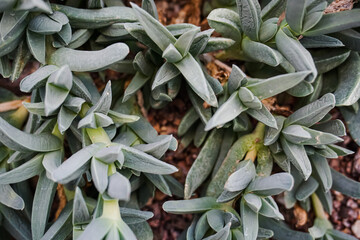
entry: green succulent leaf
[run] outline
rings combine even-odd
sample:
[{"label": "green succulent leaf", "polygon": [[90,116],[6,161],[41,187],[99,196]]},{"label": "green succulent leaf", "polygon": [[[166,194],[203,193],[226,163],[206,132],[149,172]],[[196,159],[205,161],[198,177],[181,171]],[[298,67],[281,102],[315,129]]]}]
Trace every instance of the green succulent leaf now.
[{"label": "green succulent leaf", "polygon": [[71,233],[72,229],[71,216],[72,214],[73,202],[68,202],[65,207],[60,214],[58,218],[50,227],[46,232],[41,239],[41,240],[50,239],[62,239],[67,237]]},{"label": "green succulent leaf", "polygon": [[279,137],[281,132],[282,132],[284,122],[286,118],[282,116],[274,116],[275,120],[276,120],[277,128],[268,127],[267,126],[265,130],[264,143],[265,146],[268,146],[276,142]]},{"label": "green succulent leaf", "polygon": [[346,62],[339,68],[339,76],[340,82],[334,94],[336,101],[336,106],[349,106],[357,102],[360,97],[359,91],[360,85],[360,70],[359,66],[360,62],[360,57],[358,53],[352,52],[350,56]]},{"label": "green succulent leaf", "polygon": [[230,230],[231,224],[232,223],[227,223],[225,226],[225,227],[220,230],[215,234],[206,238],[203,239],[206,240],[204,239],[208,240],[221,239],[226,239],[230,236],[231,232]]},{"label": "green succulent leaf", "polygon": [[284,12],[284,11],[286,7],[286,0],[271,0],[265,5],[261,11],[261,14],[262,18],[264,21],[273,17],[277,17]]},{"label": "green succulent leaf", "polygon": [[46,89],[44,102],[45,112],[47,116],[55,112],[63,103],[67,97],[72,87],[73,79],[69,66],[64,65],[55,72],[50,75],[46,84]]},{"label": "green succulent leaf", "polygon": [[325,234],[328,229],[332,229],[332,224],[328,221],[330,220],[320,218],[316,218],[314,222],[314,224],[310,229],[309,227],[309,232],[313,238],[322,238]]},{"label": "green succulent leaf", "polygon": [[91,165],[90,170],[91,168],[92,179],[96,188],[99,192],[99,193],[103,194],[106,189],[108,185],[108,165],[100,161],[93,157],[91,161]]},{"label": "green succulent leaf", "polygon": [[290,63],[297,71],[311,71],[311,74],[307,76],[306,81],[310,82],[310,83],[314,81],[317,75],[317,71],[313,59],[310,54],[301,44],[298,40],[293,38],[293,37],[288,35],[288,31],[284,32],[283,30],[279,30],[275,37],[276,45],[279,51]]},{"label": "green succulent leaf", "polygon": [[286,155],[294,166],[297,168],[302,175],[305,180],[311,175],[312,169],[310,161],[305,150],[304,146],[292,143],[288,141],[285,138],[281,137],[280,138],[281,145]]},{"label": "green succulent leaf", "polygon": [[54,11],[59,11],[63,13],[67,16],[70,21],[71,26],[78,29],[95,29],[112,25],[112,24],[122,22],[134,22],[137,20],[133,10],[127,7],[119,7],[117,6],[98,9],[81,9],[63,5],[55,4],[50,5]]},{"label": "green succulent leaf", "polygon": [[344,141],[343,140],[343,139],[332,134],[318,131],[309,128],[303,127],[302,128],[310,134],[311,138],[302,142],[302,144],[309,145],[323,145],[336,143]]},{"label": "green succulent leaf", "polygon": [[46,227],[47,222],[49,217],[52,204],[56,189],[57,185],[58,184],[47,178],[45,170],[39,175],[39,179],[37,184],[33,203],[31,221],[31,225],[32,235],[33,239],[40,239],[44,234]]},{"label": "green succulent leaf", "polygon": [[159,158],[163,157],[167,150],[172,148],[171,146],[173,143],[174,139],[172,135],[162,135],[157,138],[158,141],[146,144],[140,144],[133,146],[135,148],[151,155],[155,157],[161,159]]},{"label": "green succulent leaf", "polygon": [[152,218],[154,215],[152,212],[136,210],[136,209],[122,207],[120,211],[122,219],[128,224],[134,224],[144,222]]},{"label": "green succulent leaf", "polygon": [[105,146],[105,144],[103,143],[95,143],[84,148],[74,154],[58,167],[52,174],[52,179],[57,182],[66,183],[70,182],[72,180],[76,179],[77,177],[82,175],[84,166],[86,166],[90,159],[94,156],[96,152]]},{"label": "green succulent leaf", "polygon": [[271,66],[275,67],[279,65],[282,61],[282,57],[280,53],[276,50],[275,50],[268,46],[262,43],[250,40],[247,36],[242,40],[242,44],[241,46],[244,52],[249,58],[255,60],[253,61],[264,63]]},{"label": "green succulent leaf", "polygon": [[196,225],[194,233],[195,239],[203,239],[207,231],[210,230],[210,226],[207,220],[207,212],[202,215],[201,216],[198,220],[196,224]]},{"label": "green succulent leaf", "polygon": [[24,200],[15,192],[9,184],[0,184],[0,203],[3,204],[8,207],[17,210],[23,210],[25,206]]},{"label": "green succulent leaf", "polygon": [[327,236],[330,236],[334,238],[332,239],[345,240],[356,240],[356,238],[355,237],[340,231],[333,229],[328,229],[326,233]]},{"label": "green succulent leaf", "polygon": [[354,112],[354,110],[348,107],[342,107],[340,108],[343,118],[344,116],[345,122],[350,133],[350,134],[355,142],[359,145],[360,145],[360,130],[357,126],[357,124],[360,118],[360,111],[356,112]]},{"label": "green succulent leaf", "polygon": [[203,72],[199,64],[191,54],[188,54],[180,61],[174,64],[182,74],[193,91],[201,98],[210,105],[216,107],[218,106],[217,100],[214,92],[207,81]]},{"label": "green succulent leaf", "polygon": [[221,230],[224,226],[224,220],[223,211],[216,209],[214,209],[209,211],[205,214],[208,222],[209,226],[217,232]]},{"label": "green succulent leaf", "polygon": [[268,126],[275,128],[277,128],[277,124],[275,119],[274,117],[266,107],[262,104],[261,108],[259,109],[254,109],[250,108],[246,111],[249,115],[263,123]]},{"label": "green succulent leaf", "polygon": [[20,212],[9,208],[2,204],[0,204],[0,213],[1,211],[3,217],[2,221],[2,225],[10,232],[11,232],[12,236],[17,239],[32,239],[31,236],[31,230],[30,225],[27,219]]},{"label": "green succulent leaf", "polygon": [[174,36],[161,24],[152,16],[144,10],[132,3],[131,5],[135,13],[137,18],[143,27],[149,37],[156,43],[159,48],[163,51],[171,44],[175,44],[176,40]]},{"label": "green succulent leaf", "polygon": [[30,0],[28,1],[20,1],[16,7],[16,10],[29,10],[36,9],[46,13],[51,14],[52,12],[52,11],[48,3],[43,1],[44,0]]},{"label": "green succulent leaf", "polygon": [[299,109],[288,117],[284,122],[284,126],[288,126],[294,124],[296,124],[304,126],[309,127],[320,121],[335,105],[335,98],[333,94],[329,93],[323,96],[317,100]]},{"label": "green succulent leaf", "polygon": [[229,9],[223,8],[217,8],[219,9],[215,9],[211,12],[210,13],[207,18],[209,24],[211,28],[215,29],[215,31],[219,33],[224,37],[232,39],[236,41],[240,41],[242,36],[241,35],[241,24],[239,16],[236,12]]},{"label": "green succulent leaf", "polygon": [[[279,75],[271,78],[262,80],[255,83],[251,83],[246,86],[251,92],[261,100],[264,99],[274,96],[291,88],[295,86],[301,82],[308,76],[310,72],[308,71],[305,71],[301,72],[291,73]],[[273,88],[273,86],[278,86],[277,88]]]},{"label": "green succulent leaf", "polygon": [[305,141],[311,139],[311,134],[302,127],[299,125],[291,125],[283,129],[282,133],[283,135],[286,139],[287,140],[295,144],[300,144]]},{"label": "green succulent leaf", "polygon": [[211,197],[204,197],[200,198],[187,200],[174,200],[168,201],[163,204],[163,207],[164,211],[175,214],[179,214],[198,213],[205,212],[205,211],[217,208],[221,205],[220,204],[216,202],[216,199]]},{"label": "green succulent leaf", "polygon": [[301,183],[301,185],[297,188],[295,198],[299,201],[304,201],[310,197],[316,190],[318,188],[319,184],[313,177],[309,177],[306,181]]},{"label": "green succulent leaf", "polygon": [[314,59],[315,64],[319,74],[321,74],[330,71],[334,69],[343,63],[348,58],[350,54],[350,50],[342,48],[338,48],[331,51],[330,51],[322,49],[323,50],[318,50],[312,51],[312,55]]},{"label": "green succulent leaf", "polygon": [[87,223],[89,222],[91,218],[84,198],[79,187],[76,187],[74,197],[73,204],[73,208],[72,221],[73,225],[75,225]]},{"label": "green succulent leaf", "polygon": [[156,174],[170,174],[176,172],[177,170],[175,167],[162,161],[157,159],[150,155],[131,147],[123,146],[123,151],[125,158],[124,166],[138,171]]},{"label": "green succulent leaf", "polygon": [[335,37],[350,49],[355,51],[359,51],[360,48],[359,48],[360,34],[359,32],[353,29],[349,29],[334,33],[333,32],[332,36]]},{"label": "green succulent leaf", "polygon": [[337,119],[336,120],[332,120],[319,123],[312,126],[312,129],[317,130],[322,132],[326,132],[337,136],[345,136],[346,134],[346,129],[344,124],[341,120]]},{"label": "green succulent leaf", "polygon": [[313,239],[311,235],[308,233],[293,230],[284,223],[270,218],[265,217],[261,217],[259,218],[260,222],[260,226],[267,229],[271,229],[274,233],[274,238],[281,239],[286,239],[290,238],[296,240],[309,240]]},{"label": "green succulent leaf", "polygon": [[193,125],[199,118],[199,116],[194,108],[192,107],[185,115],[182,119],[178,128],[178,135],[181,136],[185,135],[185,133],[189,131],[189,130]]},{"label": "green succulent leaf", "polygon": [[248,206],[249,207],[255,212],[258,213],[262,205],[262,201],[260,197],[256,195],[251,193],[246,193],[243,198]]},{"label": "green succulent leaf", "polygon": [[118,200],[129,201],[131,192],[131,186],[129,180],[124,176],[117,172],[116,172],[109,177],[109,181],[107,190],[107,194],[112,198]]},{"label": "green succulent leaf", "polygon": [[306,14],[303,20],[302,32],[305,32],[314,27],[321,19],[323,15],[323,13],[326,8],[328,4],[327,1],[323,0],[321,1],[311,2],[307,2],[307,5]]},{"label": "green succulent leaf", "polygon": [[220,143],[222,136],[222,131],[218,130],[213,130],[210,135],[207,139],[198,156],[188,172],[185,183],[184,196],[185,199],[189,199],[195,190],[204,182],[211,172],[219,153],[220,149]]},{"label": "green succulent leaf", "polygon": [[104,238],[107,233],[108,233],[110,229],[113,225],[113,220],[108,218],[96,218],[90,222],[85,229],[85,231],[80,235],[78,239],[80,240],[89,239],[100,239]]},{"label": "green succulent leaf", "polygon": [[163,193],[169,196],[172,196],[172,193],[169,186],[166,181],[164,177],[161,175],[145,173],[143,174],[149,179],[151,183],[153,183],[156,188],[157,188]]},{"label": "green succulent leaf", "polygon": [[92,30],[84,29],[79,29],[72,33],[71,39],[68,45],[69,48],[75,49],[80,47],[88,41],[92,35],[93,31]]},{"label": "green succulent leaf", "polygon": [[115,43],[101,50],[95,51],[88,51],[76,50],[69,48],[61,48],[55,51],[51,56],[48,63],[58,66],[68,65],[72,71],[82,72],[91,71],[95,71],[103,69],[108,67],[112,64],[119,61],[124,59],[127,55],[129,53],[129,49],[127,45],[123,43]]},{"label": "green succulent leaf", "polygon": [[317,24],[312,28],[303,34],[306,36],[313,36],[332,33],[360,26],[359,20],[360,18],[360,11],[359,9],[355,9],[353,10],[340,12],[325,14]]},{"label": "green succulent leaf", "polygon": [[336,191],[338,191],[348,196],[353,197],[359,199],[360,197],[360,190],[359,192],[360,187],[360,183],[353,180],[338,172],[333,169],[331,169],[332,179],[333,177],[333,182],[332,189]]},{"label": "green succulent leaf", "polygon": [[292,176],[288,173],[280,173],[265,177],[258,177],[253,180],[247,188],[246,191],[262,196],[276,195],[284,191],[288,191],[291,190],[294,184],[294,180]]},{"label": "green succulent leaf", "polygon": [[237,66],[236,65],[232,65],[232,70],[230,75],[228,79],[228,90],[229,94],[231,94],[237,90],[242,86],[246,84],[247,82],[246,74]]},{"label": "green succulent leaf", "polygon": [[169,44],[169,45],[163,52],[162,57],[166,59],[168,63],[175,63],[181,61],[183,57],[181,53],[178,50],[173,44]]},{"label": "green succulent leaf", "polygon": [[262,22],[261,17],[261,10],[258,1],[248,0],[238,0],[236,1],[240,19],[241,28],[246,35],[252,40],[254,41],[258,41],[259,39],[259,35],[260,27]]},{"label": "green succulent leaf", "polygon": [[23,181],[40,174],[43,170],[42,162],[44,154],[38,154],[23,164],[7,172],[0,174],[0,184],[11,184]]},{"label": "green succulent leaf", "polygon": [[[150,80],[151,77],[150,76],[146,76],[140,73],[141,72],[136,72],[136,73],[132,80],[125,90],[123,98],[123,102],[125,102],[133,96],[137,91],[143,87],[148,80]],[[159,69],[158,73],[160,71]]]},{"label": "green succulent leaf", "polygon": [[45,35],[33,32],[29,30],[27,30],[27,45],[32,54],[36,60],[43,64],[45,64],[46,49],[45,40]]},{"label": "green succulent leaf", "polygon": [[28,14],[28,11],[20,12],[13,12],[9,11],[4,15],[3,16],[0,23],[1,23],[3,31],[0,35],[1,35],[0,42],[0,57],[4,56],[9,53],[16,49],[18,45],[21,41],[26,28],[28,24],[29,18],[27,18]]},{"label": "green succulent leaf", "polygon": [[314,169],[314,173],[317,179],[321,180],[319,182],[325,192],[328,192],[331,188],[333,184],[332,176],[331,174],[331,170],[326,158],[319,155],[319,154],[315,154],[310,156],[311,161]]},{"label": "green succulent leaf", "polygon": [[207,131],[215,127],[218,127],[232,120],[237,117],[240,113],[247,110],[247,107],[244,106],[240,100],[238,92],[234,92],[229,98],[226,102],[221,105],[206,125],[205,130]]},{"label": "green succulent leaf", "polygon": [[227,180],[229,175],[236,170],[236,164],[239,159],[243,159],[245,155],[250,149],[253,145],[254,138],[253,140],[251,135],[246,135],[239,138],[232,146],[228,152],[225,158],[222,162],[220,167],[210,182],[207,189],[206,194],[208,196],[212,196],[217,197],[223,192],[225,184]]},{"label": "green succulent leaf", "polygon": [[167,62],[165,62],[159,69],[156,74],[154,80],[152,84],[152,90],[159,86],[163,85],[167,83],[176,77],[180,74],[179,70],[172,64]]},{"label": "green succulent leaf", "polygon": [[34,151],[39,152],[45,152],[52,151],[60,149],[61,145],[61,141],[56,137],[50,133],[34,134],[30,134],[19,130],[8,123],[4,119],[0,118],[0,132],[3,137],[2,137],[1,141],[3,144],[11,149],[22,152],[30,152]]},{"label": "green succulent leaf", "polygon": [[277,24],[278,20],[278,18],[271,18],[269,19],[268,19],[264,22],[261,25],[260,31],[259,34],[259,40],[262,42],[266,42],[270,40],[276,35],[278,28]]},{"label": "green succulent leaf", "polygon": [[242,220],[242,224],[244,236],[245,239],[254,240],[256,240],[258,234],[259,224],[258,217],[258,213],[253,211],[248,205],[243,198],[240,203],[240,211]]},{"label": "green succulent leaf", "polygon": [[178,38],[174,44],[174,47],[180,52],[182,56],[184,56],[189,53],[189,51],[194,40],[197,33],[198,34],[200,32],[200,28],[196,27],[197,28],[193,28],[188,31],[184,33]]},{"label": "green succulent leaf", "polygon": [[27,93],[30,92],[35,89],[41,87],[45,85],[48,77],[53,73],[57,71],[59,68],[53,65],[47,65],[45,66],[40,68],[36,71],[23,79],[20,84],[20,90]]},{"label": "green succulent leaf", "polygon": [[295,32],[300,33],[302,32],[303,25],[303,21],[306,13],[306,9],[307,1],[305,0],[295,1],[297,0],[288,0],[286,6],[286,20],[289,25]]},{"label": "green succulent leaf", "polygon": [[255,166],[251,160],[244,160],[239,164],[238,169],[238,170],[231,174],[225,184],[224,188],[229,191],[233,192],[238,191],[240,191],[246,188],[253,179],[255,178],[256,174]]},{"label": "green succulent leaf", "polygon": [[333,48],[342,47],[345,45],[339,39],[325,35],[321,35],[317,36],[313,36],[303,37],[300,41],[303,46],[308,49],[311,48]]},{"label": "green succulent leaf", "polygon": [[263,198],[261,199],[262,203],[261,207],[259,211],[259,214],[266,217],[270,218],[274,218],[278,220],[284,220],[284,218],[283,216],[280,212],[276,204],[271,204],[271,203],[268,199],[272,197],[267,197],[269,198]]}]

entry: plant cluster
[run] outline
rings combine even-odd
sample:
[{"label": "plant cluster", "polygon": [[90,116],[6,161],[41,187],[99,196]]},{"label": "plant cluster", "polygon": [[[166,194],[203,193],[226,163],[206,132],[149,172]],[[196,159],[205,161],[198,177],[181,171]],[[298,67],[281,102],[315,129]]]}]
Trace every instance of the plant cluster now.
[{"label": "plant cluster", "polygon": [[[277,239],[356,239],[333,228],[326,216],[333,210],[330,188],[355,198],[360,198],[360,184],[330,168],[327,159],[354,153],[338,145],[346,134],[345,124],[328,113],[338,107],[356,144],[360,144],[358,122],[360,115],[358,101],[360,97],[360,9],[323,14],[331,1],[323,0],[234,0],[212,0],[205,3],[203,9],[211,29],[203,31],[197,26],[185,23],[162,26],[153,0],[143,0],[141,7],[131,3],[131,8],[113,0],[68,1],[63,5],[41,0],[5,0],[0,3],[0,75],[13,81],[19,78],[28,62],[34,60],[42,66],[21,80],[20,90],[32,96],[26,99],[19,97],[4,89],[0,89],[0,102],[23,100],[23,106],[0,114],[0,231],[17,239],[105,239],[153,239],[153,234],[147,221],[154,214],[140,210],[154,195],[155,190],[186,199],[165,202],[162,209],[174,214],[194,213],[194,220],[182,237],[189,239],[232,239],[236,240]],[[145,108],[162,108],[178,96],[182,86],[193,104],[181,121],[178,131],[183,148],[192,142],[201,150],[187,175],[184,188],[171,174],[178,170],[164,161],[165,152],[177,150],[177,141],[172,135],[159,135],[142,114],[137,99],[137,93],[142,94]],[[313,210],[317,218],[308,233],[291,230],[282,222],[284,218],[272,196],[284,193],[285,206],[291,209],[296,203],[307,211]],[[235,60],[229,79],[222,84],[208,73],[205,64],[210,52],[219,60]],[[108,81],[100,92],[95,85],[91,75],[95,72],[104,80],[107,68],[132,77],[131,81]],[[57,186],[63,186],[67,203],[56,220],[49,219]],[[296,97],[292,113],[285,116],[269,110],[268,97],[284,102]],[[34,176],[38,176],[34,195],[29,185]],[[200,186],[199,197],[191,199]],[[212,37],[215,30],[222,37]],[[285,11],[285,19],[279,17]]]}]

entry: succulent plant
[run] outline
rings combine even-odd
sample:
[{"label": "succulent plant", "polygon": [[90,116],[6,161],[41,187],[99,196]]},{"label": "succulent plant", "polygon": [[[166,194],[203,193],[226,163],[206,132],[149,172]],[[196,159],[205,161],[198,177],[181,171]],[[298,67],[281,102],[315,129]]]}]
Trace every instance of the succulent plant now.
[{"label": "succulent plant", "polygon": [[[41,0],[7,0],[0,3],[0,75],[13,81],[21,78],[20,91],[29,97],[19,97],[0,87],[0,233],[16,239],[67,239],[71,234],[73,239],[153,239],[153,234],[147,221],[154,213],[142,210],[157,189],[166,195],[186,199],[166,201],[162,207],[166,212],[177,214],[194,214],[194,219],[184,235],[188,239],[256,239],[261,238],[290,239],[355,239],[350,235],[334,230],[326,215],[332,211],[331,189],[359,199],[360,184],[331,168],[327,160],[354,153],[339,145],[348,131],[359,146],[359,119],[360,77],[359,35],[360,13],[357,4],[353,10],[323,14],[330,1],[282,0],[259,1],[255,0],[211,0],[205,2],[203,10],[212,29],[201,31],[200,27],[187,23],[164,25],[160,23],[154,0],[143,0],[140,7],[131,2],[128,8],[121,1],[103,0],[78,1],[59,4]],[[178,130],[182,149],[191,144],[202,148],[187,174],[184,187],[171,174],[178,169],[163,160],[167,151],[177,149],[177,139],[171,135],[159,135],[143,113],[150,108],[159,109],[177,98],[187,95],[191,106],[181,121]],[[308,211],[313,210],[316,218],[308,233],[292,230],[280,221],[284,219],[273,196],[282,193],[286,209],[297,205]],[[211,58],[210,54],[221,60],[231,60],[232,66],[230,76],[221,82],[209,73],[205,65]],[[51,217],[57,187],[64,192],[60,216]],[[292,101],[288,114],[281,114],[267,98],[285,105]],[[337,107],[346,122],[333,118],[329,112]],[[35,63],[37,69],[29,74],[24,68],[30,62]],[[118,73],[118,79],[108,79],[109,69]],[[214,30],[223,37],[213,37]]]}]

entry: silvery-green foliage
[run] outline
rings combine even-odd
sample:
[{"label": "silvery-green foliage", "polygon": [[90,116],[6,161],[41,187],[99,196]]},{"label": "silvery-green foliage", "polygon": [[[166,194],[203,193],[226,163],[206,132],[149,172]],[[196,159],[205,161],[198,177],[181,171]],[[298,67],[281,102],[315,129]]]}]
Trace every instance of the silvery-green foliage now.
[{"label": "silvery-green foliage", "polygon": [[[307,71],[280,75],[267,79],[247,79],[247,76],[237,67],[233,65],[232,71],[228,81],[228,87],[229,97],[218,109],[206,125],[205,130],[209,130],[215,127],[220,127],[226,123],[234,119],[243,112],[244,112],[256,119],[273,128],[277,128],[275,119],[267,109],[261,102],[261,100],[271,97],[287,90],[295,86],[305,79],[305,78],[310,73]],[[279,86],[275,89],[272,89],[275,85]]]},{"label": "silvery-green foliage", "polygon": [[[327,157],[323,150],[330,148],[332,144],[344,141],[338,136],[343,136],[346,134],[345,127],[341,121],[323,121],[319,123],[335,105],[335,98],[333,94],[327,93],[319,99],[297,110],[287,118],[281,117],[277,118],[278,125],[277,129],[269,127],[266,131],[265,134],[264,144],[271,147],[270,148],[274,154],[285,154],[287,158],[283,161],[290,161],[299,171],[306,181],[312,173],[312,168],[308,153],[316,152],[320,152],[320,155]],[[284,162],[284,166],[290,164]]]},{"label": "silvery-green foliage", "polygon": [[[188,239],[255,239],[260,238],[291,239],[354,239],[348,235],[335,230],[324,216],[332,211],[330,188],[359,199],[359,183],[330,168],[327,159],[354,153],[337,145],[346,133],[345,125],[340,119],[331,119],[330,110],[338,107],[355,142],[359,145],[358,110],[360,70],[359,45],[360,9],[323,14],[330,1],[292,0],[210,0],[203,3],[203,13],[212,29],[201,31],[199,27],[188,23],[161,25],[154,0],[143,0],[141,7],[131,3],[131,8],[125,7],[122,1],[100,0],[55,4],[45,0],[3,0],[0,4],[0,75],[13,81],[21,76],[27,63],[34,61],[40,64],[39,69],[21,79],[20,90],[32,96],[18,109],[0,113],[0,226],[16,239],[67,239],[71,234],[73,239],[153,239],[153,234],[147,221],[153,213],[139,210],[154,196],[156,189],[167,195],[187,199],[163,203],[164,211],[177,214],[195,214],[193,221],[184,235]],[[192,143],[201,149],[186,177],[184,187],[172,175],[178,169],[163,160],[167,150],[177,150],[177,140],[171,135],[159,135],[142,114],[149,108],[161,108],[178,97],[182,87],[191,104],[178,129],[181,150]],[[297,203],[306,210],[315,209],[316,219],[308,233],[294,231],[281,222],[283,218],[273,196],[283,192],[285,207],[290,208]],[[220,60],[235,60],[229,78],[222,83],[207,72],[206,65],[211,59],[209,52]],[[56,220],[50,223],[54,197],[58,183],[65,187],[66,205]],[[267,100],[286,105],[290,96],[295,99],[290,115],[280,113]],[[117,79],[110,79],[102,89],[91,78],[96,75],[105,82],[109,69],[123,74]],[[0,88],[0,102],[20,101],[25,100]],[[33,195],[28,186],[34,176],[37,180]],[[274,162],[285,172],[272,174]],[[191,199],[198,189],[199,198]],[[214,30],[222,37],[213,37]],[[285,11],[285,19],[279,17]]]},{"label": "silvery-green foliage", "polygon": [[[217,106],[217,99],[214,90],[206,77],[201,66],[195,58],[200,53],[206,49],[207,42],[209,41],[211,32],[205,33],[201,33],[199,27],[193,27],[185,31],[176,38],[167,28],[162,25],[152,16],[144,10],[135,5],[132,5],[136,15],[140,23],[140,26],[135,24],[126,24],[125,29],[134,37],[141,34],[142,42],[149,47],[153,51],[160,55],[166,61],[160,68],[155,76],[152,86],[152,91],[160,91],[160,95],[158,98],[156,93],[152,93],[153,98],[156,100],[160,100],[161,94],[161,86],[172,80],[173,78],[168,77],[164,79],[164,74],[171,71],[176,77],[180,72],[190,87],[199,97],[212,106]],[[163,98],[166,99],[166,92]]]}]

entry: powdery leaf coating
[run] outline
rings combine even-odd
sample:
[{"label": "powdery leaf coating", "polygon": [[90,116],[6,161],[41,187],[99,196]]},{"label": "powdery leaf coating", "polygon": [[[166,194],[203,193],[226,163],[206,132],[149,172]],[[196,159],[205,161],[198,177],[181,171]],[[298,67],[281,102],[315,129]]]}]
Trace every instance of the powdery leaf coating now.
[{"label": "powdery leaf coating", "polygon": [[95,51],[88,51],[76,50],[69,48],[61,48],[55,51],[51,56],[49,60],[49,63],[57,66],[68,65],[72,71],[84,72],[91,71],[97,71],[105,68],[116,62],[122,60],[126,57],[129,52],[129,48],[126,44],[122,43],[115,43],[101,50]]}]

